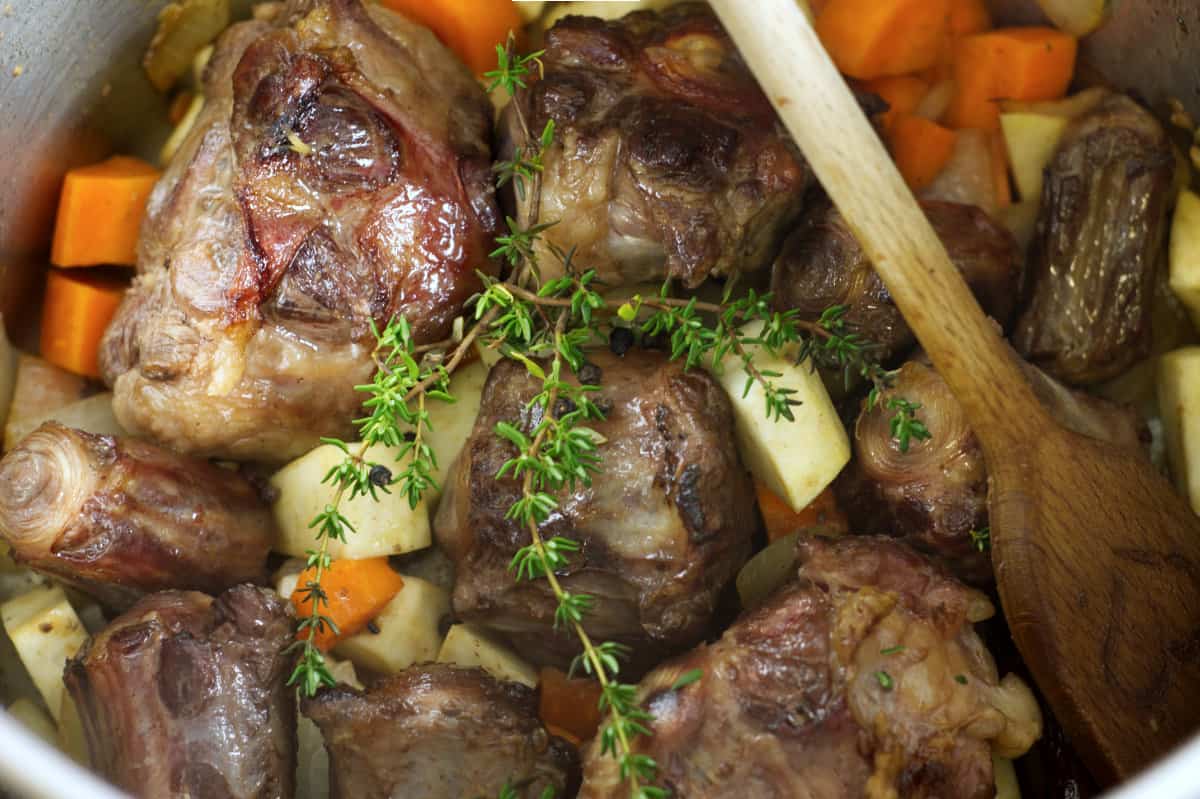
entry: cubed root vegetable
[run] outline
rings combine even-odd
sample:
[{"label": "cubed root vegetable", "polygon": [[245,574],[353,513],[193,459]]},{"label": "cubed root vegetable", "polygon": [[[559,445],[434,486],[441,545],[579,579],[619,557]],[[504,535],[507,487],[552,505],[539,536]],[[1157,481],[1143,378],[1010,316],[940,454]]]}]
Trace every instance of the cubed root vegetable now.
[{"label": "cubed root vegetable", "polygon": [[365,630],[344,639],[336,648],[336,654],[379,674],[395,674],[417,663],[431,662],[436,658],[442,643],[441,626],[442,620],[450,615],[450,594],[439,586],[419,578],[405,576],[403,587]]},{"label": "cubed root vegetable", "polygon": [[889,129],[896,118],[902,115],[914,113],[930,89],[930,84],[922,79],[911,76],[894,76],[863,82],[862,89],[875,94],[885,101],[890,108],[882,115],[881,120],[885,130]]},{"label": "cubed root vegetable", "polygon": [[801,511],[795,511],[764,484],[756,480],[755,485],[759,505],[765,524],[768,540],[773,542],[798,530],[805,530],[820,527],[827,533],[834,532],[838,533],[845,532],[848,522],[838,507],[833,491],[827,488]]},{"label": "cubed root vegetable", "polygon": [[1044,171],[1052,158],[1068,122],[1067,118],[1042,114],[1021,112],[1001,114],[1000,121],[1003,138],[1007,149],[1017,187],[1023,201],[1040,202]]},{"label": "cubed root vegetable", "polygon": [[67,659],[75,655],[86,639],[87,633],[61,588],[47,586],[38,588],[12,599],[0,606],[0,618],[6,631],[35,685],[53,714],[60,714],[64,689],[62,676]]},{"label": "cubed root vegetable", "polygon": [[100,341],[106,328],[116,312],[127,287],[125,282],[114,277],[87,272],[69,272],[52,269],[48,274],[43,312],[40,345],[42,357],[49,362],[75,374],[96,378],[100,377],[98,358]]},{"label": "cubed root vegetable", "polygon": [[1169,260],[1169,284],[1174,293],[1189,310],[1198,327],[1200,327],[1200,196],[1190,191],[1184,191],[1179,196],[1174,215],[1171,230]]},{"label": "cubed root vegetable", "polygon": [[1051,28],[1029,27],[1001,29],[963,37],[956,42],[954,54],[954,72],[956,92],[946,118],[952,127],[996,130],[999,123],[999,101],[1007,99],[1020,100],[1051,100],[1064,96],[1073,76],[1078,42],[1074,37]]},{"label": "cubed root vegetable", "polygon": [[830,0],[817,19],[816,29],[824,45],[841,71],[853,77],[867,79],[917,72],[934,66],[939,60],[949,33],[950,0]]},{"label": "cubed root vegetable", "polygon": [[564,731],[579,741],[587,741],[595,735],[601,720],[599,705],[601,690],[599,683],[593,679],[576,678],[572,679],[558,669],[543,667],[540,673],[540,683],[539,716],[548,727]]},{"label": "cubed root vegetable", "polygon": [[65,177],[61,193],[51,254],[51,262],[61,267],[97,265],[136,265],[136,247],[141,223],[149,195],[160,175],[159,170],[140,159],[123,156],[114,156],[103,162],[70,170]]},{"label": "cubed root vegetable", "polygon": [[1163,422],[1167,452],[1172,474],[1178,488],[1188,499],[1193,510],[1200,514],[1200,347],[1189,347],[1165,354],[1159,361],[1158,387],[1159,407]]},{"label": "cubed root vegetable", "polygon": [[460,666],[481,668],[497,679],[522,683],[532,688],[536,686],[539,676],[536,669],[501,642],[482,630],[468,624],[456,624],[449,629],[437,657],[437,662],[454,664]]},{"label": "cubed root vegetable", "polygon": [[954,152],[957,136],[956,132],[923,118],[912,115],[898,117],[894,122],[888,136],[891,151],[897,167],[911,188],[918,191],[930,185],[945,166]]},{"label": "cubed root vegetable", "polygon": [[522,28],[521,16],[512,0],[381,0],[382,5],[400,13],[429,28],[477,75],[496,67],[496,45],[505,43],[510,31],[519,33]]},{"label": "cubed root vegetable", "polygon": [[[323,651],[331,648],[338,642],[363,630],[392,600],[404,585],[403,579],[388,563],[387,558],[381,557],[362,560],[335,560],[323,574],[319,585],[329,600],[320,607],[320,612],[332,620],[336,626],[336,631],[324,625],[316,631],[314,642]],[[308,585],[315,577],[315,568],[301,572],[291,599],[299,618],[308,618],[312,612],[312,598]],[[308,638],[308,630],[300,630],[299,637]]]}]

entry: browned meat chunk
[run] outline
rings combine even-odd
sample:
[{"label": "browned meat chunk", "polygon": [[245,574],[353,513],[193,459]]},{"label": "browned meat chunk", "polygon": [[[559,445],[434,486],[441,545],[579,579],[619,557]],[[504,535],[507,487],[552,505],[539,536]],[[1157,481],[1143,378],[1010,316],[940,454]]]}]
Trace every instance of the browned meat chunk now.
[{"label": "browned meat chunk", "polygon": [[1027,277],[1030,302],[1017,324],[1013,339],[1019,353],[1060,380],[1073,384],[1097,382],[1119,374],[1150,352],[1153,290],[1170,205],[1173,199],[1174,153],[1163,128],[1152,115],[1126,96],[1113,94],[1069,127],[1046,174],[1037,230],[1031,250]]},{"label": "browned meat chunk", "polygon": [[[801,318],[816,321],[828,306],[847,305],[845,320],[881,348],[876,353],[883,363],[905,355],[916,344],[913,334],[839,212],[827,202],[809,214],[787,240],[771,274],[775,306],[781,310],[798,309]],[[976,207],[944,202],[926,202],[922,205],[931,223],[986,312],[1005,327],[1012,318],[1020,277],[1020,255],[1012,236]]]},{"label": "browned meat chunk", "polygon": [[331,689],[303,702],[302,709],[321,728],[330,757],[332,799],[396,799],[409,796],[425,799],[459,799],[475,797],[495,798],[507,784],[518,798],[569,797],[578,783],[577,755],[573,747],[548,733],[538,718],[535,692],[520,684],[497,681],[481,670],[430,664],[409,669],[364,692],[345,687]]},{"label": "browned meat chunk", "polygon": [[273,528],[270,511],[253,484],[240,474],[136,440],[93,435],[50,422],[43,425],[0,461],[0,532],[18,562],[83,588],[111,606],[126,607],[143,594],[170,588],[202,590],[214,594],[239,583],[264,581]]},{"label": "browned meat chunk", "polygon": [[[987,598],[946,576],[911,551],[890,540],[855,537],[838,540],[802,537],[799,543],[800,581],[784,587],[764,605],[741,618],[720,640],[660,667],[643,679],[638,693],[653,716],[652,737],[638,737],[636,747],[659,763],[659,783],[679,799],[704,797],[840,799],[929,798],[983,799],[994,796],[991,750],[1009,757],[1026,751],[1040,732],[1040,712],[1030,689],[1012,674],[1000,679],[993,660],[971,625],[994,612]],[[593,742],[585,752],[583,799],[627,796],[614,759]],[[680,674],[701,668],[702,678],[678,690],[670,690]]]},{"label": "browned meat chunk", "polygon": [[293,795],[296,741],[294,691],[285,686],[291,659],[285,652],[294,635],[289,606],[269,590],[240,585],[215,598],[192,592],[164,592],[143,599],[90,642],[66,667],[66,687],[77,705],[94,768],[119,787],[137,797],[221,797],[229,799],[278,799]]},{"label": "browned meat chunk", "polygon": [[474,78],[426,29],[362,0],[292,0],[273,20],[237,24],[223,35],[205,75],[206,109],[150,199],[140,245],[138,279],[107,332],[102,349],[102,370],[114,390],[116,415],[128,430],[148,434],[180,451],[238,459],[283,460],[313,448],[321,435],[349,436],[363,396],[352,389],[372,373],[370,324],[405,314],[418,341],[446,335],[465,301],[479,286],[476,270],[489,271],[488,254],[497,220],[490,179],[490,106]]},{"label": "browned meat chunk", "polygon": [[[557,223],[543,235],[564,249],[576,247],[576,262],[598,270],[600,279],[614,285],[673,277],[693,287],[709,276],[764,268],[774,255],[785,228],[798,214],[811,175],[728,36],[706,6],[692,2],[656,13],[644,10],[610,22],[580,16],[565,17],[546,34],[545,75],[517,97],[535,137],[550,119],[556,124],[556,138],[546,155],[540,195],[517,195],[518,219],[527,226],[535,221]],[[511,107],[503,124],[510,148],[528,145]],[[543,272],[554,269],[553,257],[541,258]]]},{"label": "browned meat chunk", "polygon": [[[631,645],[646,667],[664,654],[690,646],[705,635],[721,589],[731,581],[746,558],[759,524],[753,486],[734,443],[732,409],[724,390],[703,371],[686,371],[661,353],[634,350],[622,357],[595,351],[587,382],[602,386],[595,402],[608,409],[607,420],[589,425],[605,439],[599,450],[603,468],[591,485],[559,497],[559,509],[541,528],[543,537],[564,536],[582,545],[559,578],[566,590],[591,594],[596,600],[584,623],[591,635]],[[545,580],[517,582],[508,566],[517,549],[529,543],[529,532],[504,516],[520,495],[520,482],[494,478],[516,449],[493,432],[497,422],[506,421],[529,429],[534,423],[525,407],[542,386],[516,362],[504,361],[493,367],[485,386],[479,418],[449,477],[435,522],[437,541],[456,564],[453,606],[459,616],[507,635],[526,657],[538,663],[565,666],[577,651],[577,640],[567,630],[554,631],[555,598]]]},{"label": "browned meat chunk", "polygon": [[[925,441],[911,440],[908,451],[902,452],[889,427],[894,411],[879,405],[869,410],[864,406],[855,428],[853,461],[835,483],[840,505],[855,531],[897,536],[942,564],[960,579],[979,586],[993,582],[992,560],[981,538],[988,525],[987,472],[982,451],[958,403],[939,374],[924,359],[905,363],[899,370],[894,388],[882,396],[881,403],[896,395],[921,405],[916,414],[932,435]],[[1135,411],[1079,392],[1072,392],[1032,366],[1024,369],[1039,396],[1062,424],[1081,433],[1135,449],[1140,448],[1142,425]]]}]

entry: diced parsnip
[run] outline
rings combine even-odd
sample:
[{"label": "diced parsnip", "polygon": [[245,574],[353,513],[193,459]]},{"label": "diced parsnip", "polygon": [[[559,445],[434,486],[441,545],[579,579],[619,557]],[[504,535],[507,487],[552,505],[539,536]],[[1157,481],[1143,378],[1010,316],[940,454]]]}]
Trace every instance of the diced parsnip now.
[{"label": "diced parsnip", "polygon": [[1169,464],[1178,489],[1187,497],[1194,511],[1200,514],[1200,347],[1189,347],[1173,351],[1161,357],[1159,365],[1158,386],[1160,414],[1162,418]]},{"label": "diced parsnip", "polygon": [[741,569],[736,578],[736,586],[742,607],[748,610],[756,607],[780,586],[795,574],[795,544],[800,532],[795,532],[776,540],[753,556]]},{"label": "diced parsnip", "polygon": [[1190,191],[1184,191],[1179,196],[1172,223],[1169,256],[1169,283],[1172,290],[1179,299],[1189,310],[1195,323],[1200,327],[1200,196]]},{"label": "diced parsnip", "polygon": [[1084,37],[1101,27],[1110,16],[1115,0],[1038,0],[1038,3],[1047,17],[1060,29],[1077,37]]},{"label": "diced parsnip", "polygon": [[998,102],[1002,113],[1029,113],[1074,119],[1088,112],[1108,95],[1108,90],[1103,88],[1090,88],[1059,100],[1033,101],[1009,100],[1003,99]]},{"label": "diced parsnip", "polygon": [[216,38],[230,23],[230,0],[179,0],[164,7],[159,13],[157,30],[144,57],[144,68],[151,83],[161,92],[165,92],[188,71],[197,53]]},{"label": "diced parsnip", "polygon": [[4,324],[3,315],[0,313],[0,425],[6,424],[14,393],[17,372],[18,354],[9,341]]},{"label": "diced parsnip", "polygon": [[518,682],[535,688],[538,678],[538,671],[506,646],[472,625],[458,624],[450,628],[437,656],[437,661],[467,667],[480,667],[497,679]]},{"label": "diced parsnip", "polygon": [[[433,475],[439,487],[444,486],[445,480],[453,463],[473,428],[480,408],[483,388],[490,368],[481,361],[475,361],[456,370],[451,379],[450,392],[457,400],[453,403],[445,403],[433,400],[426,403],[430,428],[425,434],[427,442],[433,450],[438,463]],[[432,491],[426,496],[431,512],[435,509],[439,491]]]},{"label": "diced parsnip", "polygon": [[[297,709],[297,781],[295,799],[326,799],[329,795],[329,761],[322,734],[316,724]],[[329,669],[336,681],[359,689],[363,687],[357,676],[353,664],[326,656]]]},{"label": "diced parsnip", "polygon": [[[819,374],[812,370],[808,361],[798,364],[785,352],[783,357],[773,356],[750,345],[758,370],[778,372],[782,377],[772,379],[778,387],[794,389],[793,399],[802,403],[793,407],[794,421],[767,419],[763,387],[757,381],[745,392],[746,378],[739,357],[731,353],[726,356],[716,377],[726,389],[734,407],[736,433],[742,457],[752,473],[795,511],[805,508],[831,483],[849,461],[851,454],[849,439]],[[762,327],[757,321],[746,331],[753,337]]]},{"label": "diced parsnip", "polygon": [[395,674],[417,663],[431,662],[438,658],[442,637],[439,630],[442,619],[450,614],[450,595],[446,590],[422,579],[405,575],[403,587],[374,621],[375,632],[369,629],[352,636],[338,644],[334,650],[338,656],[349,659],[356,665],[381,673]]},{"label": "diced parsnip", "polygon": [[86,630],[68,601],[62,589],[56,586],[47,586],[35,589],[0,605],[0,619],[32,679],[52,713],[61,710],[64,687],[62,676],[66,661],[76,653],[86,640]]},{"label": "diced parsnip", "polygon": [[69,693],[64,690],[58,717],[58,747],[74,761],[85,768],[91,768],[90,755],[81,718],[76,705]]},{"label": "diced parsnip", "polygon": [[44,422],[55,421],[66,426],[99,435],[124,436],[129,435],[118,422],[113,411],[112,394],[105,392],[72,403],[38,416],[33,416],[12,425],[11,429],[15,442],[18,442]]},{"label": "diced parsnip", "polygon": [[1029,112],[1001,113],[1000,121],[1008,151],[1011,167],[1022,201],[1039,202],[1041,195],[1044,171],[1054,154],[1069,122],[1065,117]]},{"label": "diced parsnip", "polygon": [[11,703],[6,709],[7,713],[40,738],[51,745],[57,745],[58,731],[56,724],[47,712],[38,703],[27,697],[22,697]]},{"label": "diced parsnip", "polygon": [[87,391],[86,379],[55,366],[40,358],[20,353],[18,357],[16,377],[12,400],[5,426],[4,450],[12,449],[21,440],[14,436],[30,418],[36,418],[80,400]]},{"label": "diced parsnip", "polygon": [[996,788],[995,799],[1021,799],[1021,792],[1012,759],[1003,758],[993,755],[994,782]]},{"label": "diced parsnip", "polygon": [[192,98],[183,116],[174,128],[159,152],[159,164],[165,167],[172,160],[195,125],[205,104],[206,100],[203,94],[197,93]]},{"label": "diced parsnip", "polygon": [[[394,490],[390,493],[378,492],[377,501],[368,496],[342,499],[339,509],[353,528],[344,542],[331,541],[329,554],[336,559],[361,559],[405,553],[427,547],[431,544],[429,513],[424,498],[414,510],[401,493]],[[342,462],[345,456],[339,448],[324,444],[287,465],[271,478],[270,483],[278,493],[273,509],[277,527],[276,552],[302,558],[314,545],[314,531],[309,525],[333,500],[335,493],[333,486],[322,482],[328,472]],[[378,444],[366,453],[367,460],[391,467],[395,462],[394,451]],[[350,451],[357,453],[360,444],[350,443]]]}]

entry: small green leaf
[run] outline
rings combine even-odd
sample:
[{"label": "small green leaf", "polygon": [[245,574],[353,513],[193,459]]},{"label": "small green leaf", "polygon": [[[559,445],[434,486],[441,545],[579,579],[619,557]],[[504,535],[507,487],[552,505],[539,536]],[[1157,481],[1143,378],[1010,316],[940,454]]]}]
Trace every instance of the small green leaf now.
[{"label": "small green leaf", "polygon": [[669,690],[673,692],[683,688],[702,679],[703,675],[703,669],[699,668],[695,668],[684,673],[677,678],[671,685]]}]

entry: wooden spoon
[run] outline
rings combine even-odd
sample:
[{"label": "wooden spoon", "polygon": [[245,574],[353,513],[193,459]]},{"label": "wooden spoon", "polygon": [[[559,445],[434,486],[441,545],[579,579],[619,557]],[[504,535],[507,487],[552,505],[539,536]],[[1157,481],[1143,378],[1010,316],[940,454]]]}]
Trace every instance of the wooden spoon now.
[{"label": "wooden spoon", "polygon": [[1139,771],[1200,727],[1200,521],[1171,487],[1138,456],[1061,428],[1038,402],[1004,341],[996,334],[903,181],[796,0],[710,0],[826,190],[844,216],[928,355],[961,403],[983,449],[990,474],[989,509],[996,580],[1009,627],[1037,683],[1090,769],[1102,780],[1116,781]]}]

